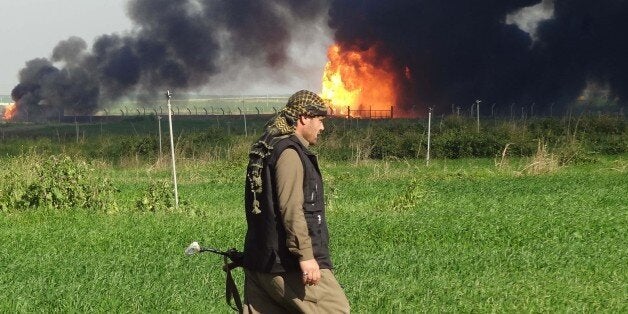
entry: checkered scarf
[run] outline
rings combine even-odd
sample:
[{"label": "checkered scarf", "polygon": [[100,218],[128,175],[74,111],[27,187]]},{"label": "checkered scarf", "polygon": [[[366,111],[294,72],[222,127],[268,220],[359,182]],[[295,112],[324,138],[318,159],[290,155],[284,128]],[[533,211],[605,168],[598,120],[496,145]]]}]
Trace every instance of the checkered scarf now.
[{"label": "checkered scarf", "polygon": [[293,134],[298,120],[300,116],[327,116],[327,107],[324,101],[315,93],[305,90],[300,90],[292,95],[288,100],[286,106],[275,115],[265,126],[265,131],[259,139],[253,144],[249,153],[249,161],[247,169],[247,184],[254,197],[252,212],[257,214],[261,212],[259,208],[259,202],[256,197],[262,192],[262,182],[261,173],[263,168],[264,160],[271,155],[274,145],[280,140]]}]

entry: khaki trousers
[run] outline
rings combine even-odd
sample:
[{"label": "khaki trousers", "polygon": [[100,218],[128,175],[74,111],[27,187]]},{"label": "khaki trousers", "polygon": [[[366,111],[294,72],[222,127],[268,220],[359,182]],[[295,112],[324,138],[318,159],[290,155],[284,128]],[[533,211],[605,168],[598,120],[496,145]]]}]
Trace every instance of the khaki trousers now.
[{"label": "khaki trousers", "polygon": [[244,313],[350,313],[350,307],[345,294],[330,269],[321,269],[321,279],[317,285],[303,285],[300,272],[280,273],[264,273],[252,271],[245,269],[244,304]]}]

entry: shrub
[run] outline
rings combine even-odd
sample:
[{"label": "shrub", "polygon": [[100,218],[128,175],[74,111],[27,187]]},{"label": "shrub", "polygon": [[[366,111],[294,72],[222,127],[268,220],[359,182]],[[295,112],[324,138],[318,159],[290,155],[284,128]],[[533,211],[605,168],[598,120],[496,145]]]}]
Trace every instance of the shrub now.
[{"label": "shrub", "polygon": [[493,157],[499,154],[506,143],[505,140],[499,141],[490,133],[482,133],[468,132],[460,133],[453,131],[448,131],[433,138],[434,157],[443,157],[452,159],[470,157]]},{"label": "shrub", "polygon": [[136,202],[136,209],[140,211],[147,212],[169,211],[173,211],[175,207],[174,192],[170,186],[164,181],[152,182],[145,191],[141,199]]},{"label": "shrub", "polygon": [[[158,180],[160,181],[151,182],[140,200],[136,201],[136,210],[143,212],[150,212],[154,213],[173,212],[177,210],[176,206],[174,190],[171,182],[164,180]],[[182,201],[179,205],[187,205],[188,201]]]},{"label": "shrub", "polygon": [[4,180],[9,183],[3,187],[0,196],[0,207],[3,211],[42,208],[54,210],[63,210],[81,208],[102,211],[113,211],[118,210],[114,195],[116,190],[108,178],[101,178],[93,174],[93,170],[85,161],[74,161],[69,156],[59,155],[54,155],[45,160],[36,160],[31,156],[27,157],[33,163],[22,169],[15,169],[6,174]]},{"label": "shrub", "polygon": [[[106,158],[114,162],[118,162],[125,157],[141,157],[142,159],[157,158],[159,151],[159,145],[158,138],[154,136],[113,136],[102,140],[95,153],[92,153],[93,157]],[[166,149],[165,142],[164,143],[164,149]]]},{"label": "shrub", "polygon": [[371,152],[370,157],[376,159],[380,159],[391,156],[398,157],[406,157],[401,155],[402,148],[401,141],[401,136],[390,131],[385,129],[380,129],[372,132],[372,148]]}]

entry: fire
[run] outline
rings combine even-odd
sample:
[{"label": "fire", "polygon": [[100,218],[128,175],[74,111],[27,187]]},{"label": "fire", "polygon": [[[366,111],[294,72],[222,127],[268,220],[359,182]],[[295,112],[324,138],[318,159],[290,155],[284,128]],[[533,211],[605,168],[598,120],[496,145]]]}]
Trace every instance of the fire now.
[{"label": "fire", "polygon": [[15,103],[11,103],[5,107],[4,115],[3,116],[4,120],[12,120],[15,115],[17,111],[17,107]]},{"label": "fire", "polygon": [[352,116],[368,117],[375,112],[390,112],[379,116],[390,116],[391,107],[397,103],[396,88],[396,79],[390,61],[377,55],[377,49],[372,47],[365,51],[346,51],[341,49],[339,45],[332,45],[328,50],[328,61],[325,67],[322,82],[322,98],[328,100],[335,114],[347,114],[348,107]]}]

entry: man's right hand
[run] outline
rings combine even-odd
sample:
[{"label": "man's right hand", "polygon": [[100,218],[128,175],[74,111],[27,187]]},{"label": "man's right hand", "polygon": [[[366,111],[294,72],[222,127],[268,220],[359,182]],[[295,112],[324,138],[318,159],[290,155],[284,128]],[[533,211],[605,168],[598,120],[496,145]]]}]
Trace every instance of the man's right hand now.
[{"label": "man's right hand", "polygon": [[300,267],[302,271],[303,284],[312,285],[316,285],[320,281],[321,275],[320,269],[318,264],[315,259],[309,259],[311,260],[300,261]]}]

